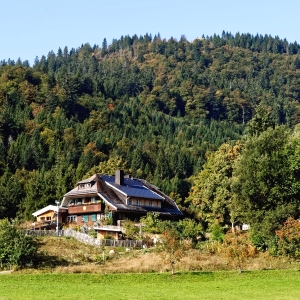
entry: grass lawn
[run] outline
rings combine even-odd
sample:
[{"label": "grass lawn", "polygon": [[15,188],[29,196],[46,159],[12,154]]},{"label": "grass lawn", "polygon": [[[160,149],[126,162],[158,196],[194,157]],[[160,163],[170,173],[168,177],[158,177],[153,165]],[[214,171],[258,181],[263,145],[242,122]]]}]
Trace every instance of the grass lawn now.
[{"label": "grass lawn", "polygon": [[179,273],[173,276],[167,273],[129,274],[60,274],[56,273],[42,274],[20,274],[16,273],[10,274],[0,275],[0,300],[55,299],[74,299],[78,300],[83,299],[129,299],[133,300],[152,299],[170,299],[174,300],[201,299],[227,299],[231,300],[238,299],[300,299],[300,272],[293,270],[270,270],[264,271],[243,272],[240,276],[237,272],[209,272]]}]

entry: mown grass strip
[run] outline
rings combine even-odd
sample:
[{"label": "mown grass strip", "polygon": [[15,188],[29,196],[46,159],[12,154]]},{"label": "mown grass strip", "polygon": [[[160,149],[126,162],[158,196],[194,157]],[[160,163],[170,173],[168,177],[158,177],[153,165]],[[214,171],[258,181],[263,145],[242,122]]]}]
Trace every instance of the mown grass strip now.
[{"label": "mown grass strip", "polygon": [[230,300],[241,299],[300,299],[300,272],[293,270],[277,270],[275,271],[265,271],[245,272],[240,275],[236,272],[208,272],[180,273],[173,276],[169,274],[159,274],[155,273],[147,274],[56,274],[22,274],[0,275],[0,300],[36,299],[40,299],[44,298],[48,300],[55,299],[65,300],[72,299],[134,299],[138,300],[151,299],[170,299],[175,300],[188,299],[232,299]]}]

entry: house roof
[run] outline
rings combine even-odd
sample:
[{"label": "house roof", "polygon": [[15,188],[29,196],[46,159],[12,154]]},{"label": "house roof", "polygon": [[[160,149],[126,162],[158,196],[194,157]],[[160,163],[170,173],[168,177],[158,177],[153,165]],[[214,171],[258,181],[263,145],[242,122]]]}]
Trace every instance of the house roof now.
[{"label": "house roof", "polygon": [[166,195],[157,187],[151,184],[145,180],[141,179],[140,179],[144,186],[154,191],[158,194],[164,197],[166,204],[167,202],[169,207],[170,205],[170,208],[175,208],[182,214],[178,207],[176,203],[173,199]]},{"label": "house roof", "polygon": [[90,177],[81,181],[77,182],[77,185],[87,183],[91,183],[92,181],[96,181],[98,180],[98,176],[99,175],[95,174]]},{"label": "house roof", "polygon": [[[115,177],[113,176],[101,175],[98,185],[103,196],[104,194],[107,198],[106,202],[112,204],[119,210],[126,211],[130,211],[143,213],[150,212],[155,212],[166,215],[182,215],[182,213],[177,206],[174,200],[169,197],[159,190],[158,188],[144,180],[139,179],[135,178],[124,178],[124,185],[120,185],[114,182]],[[128,205],[125,201],[127,197],[138,197],[159,200],[163,201],[161,207]],[[106,185],[102,184],[106,182]]]},{"label": "house roof", "polygon": [[120,191],[120,192],[129,197],[136,197],[152,199],[160,200],[164,200],[164,197],[161,196],[156,193],[150,189],[144,186],[142,182],[138,179],[134,178],[124,178],[124,185],[121,185],[115,182],[115,177],[113,176],[102,175],[101,178],[108,184],[115,189]]},{"label": "house roof", "polygon": [[73,189],[67,193],[66,192],[65,197],[78,197],[88,195],[97,195],[98,191],[97,186],[96,188],[96,184],[94,188],[93,187],[84,189],[78,189],[77,187]]},{"label": "house roof", "polygon": [[123,196],[124,199],[122,199],[122,195],[119,194],[117,190],[110,188],[102,178],[100,178],[98,183],[99,189],[99,194],[104,201],[108,204],[112,206],[117,210],[122,211],[127,211],[144,212],[144,210],[139,206],[127,205],[125,201],[126,197]]},{"label": "house roof", "polygon": [[[128,212],[144,213],[149,212],[156,212],[167,215],[182,215],[182,213],[177,206],[174,200],[166,195],[156,187],[145,180],[124,176],[124,184],[119,184],[115,182],[115,176],[94,174],[94,175],[84,180],[77,182],[77,187],[76,187],[64,195],[64,199],[61,205],[66,207],[71,198],[98,195],[114,210]],[[131,197],[150,199],[161,201],[161,207],[131,205],[127,204],[127,199]],[[79,188],[79,184],[91,183],[91,186],[84,188]]]},{"label": "house roof", "polygon": [[[58,211],[57,206],[53,205],[49,205],[33,213],[32,215],[36,217],[46,212],[51,211],[57,212]],[[63,211],[67,210],[67,208],[61,207],[59,207],[59,211],[60,211],[64,210]]]},{"label": "house roof", "polygon": [[[99,194],[98,193],[97,181],[99,180],[97,174],[96,174],[87,179],[77,182],[77,186],[63,196],[66,197],[80,197],[86,195],[90,196]],[[85,184],[86,183],[91,183],[91,186],[87,188],[79,188],[80,183],[81,184]]]}]

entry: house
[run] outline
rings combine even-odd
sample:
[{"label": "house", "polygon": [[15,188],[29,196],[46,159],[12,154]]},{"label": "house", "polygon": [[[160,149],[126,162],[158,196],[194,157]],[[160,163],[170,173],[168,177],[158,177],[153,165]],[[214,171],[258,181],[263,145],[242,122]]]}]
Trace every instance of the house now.
[{"label": "house", "polygon": [[58,216],[59,220],[59,224],[63,224],[62,216],[66,214],[67,212],[67,208],[55,206],[53,205],[48,205],[48,206],[41,209],[37,211],[32,214],[36,218],[36,222],[34,224],[34,228],[37,229],[52,229],[56,228],[57,224],[57,212],[59,212]]},{"label": "house", "polygon": [[[157,187],[142,179],[138,179],[128,175],[124,176],[123,170],[117,170],[114,176],[95,174],[89,178],[78,182],[75,188],[65,194],[61,202],[60,209],[63,209],[60,214],[62,223],[68,224],[72,223],[81,226],[85,224],[97,230],[100,238],[109,235],[116,238],[124,232],[122,225],[125,220],[130,220],[139,222],[140,218],[149,212],[158,213],[162,219],[178,219],[183,215],[177,206],[174,200],[167,196]],[[33,215],[40,217],[37,211]]]},{"label": "house", "polygon": [[243,223],[242,226],[242,231],[246,231],[250,230],[250,225],[248,224]]}]

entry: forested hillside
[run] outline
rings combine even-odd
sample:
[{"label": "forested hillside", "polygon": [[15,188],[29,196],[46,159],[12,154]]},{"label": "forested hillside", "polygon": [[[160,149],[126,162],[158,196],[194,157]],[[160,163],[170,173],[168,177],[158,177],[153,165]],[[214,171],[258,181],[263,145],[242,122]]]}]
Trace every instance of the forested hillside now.
[{"label": "forested hillside", "polygon": [[[174,39],[164,40],[159,35],[127,36],[115,39],[109,46],[105,38],[101,46],[85,44],[76,49],[63,48],[36,59],[32,67],[25,61],[0,61],[0,218],[17,216],[30,220],[32,212],[59,199],[79,180],[93,172],[113,173],[116,168],[122,168],[136,177],[147,179],[175,199],[185,212],[197,219],[207,226],[216,219],[221,223],[238,221],[247,209],[252,212],[254,207],[267,211],[291,201],[290,213],[298,204],[299,186],[296,179],[300,179],[297,151],[298,139],[293,129],[300,121],[300,46],[275,37],[245,34],[232,35],[224,32],[221,36],[203,37],[190,42],[183,37],[178,41]],[[257,186],[250,187],[247,192],[240,183],[252,177],[256,166],[260,166],[263,172],[274,174],[273,163],[261,162],[266,150],[258,149],[256,154],[250,152],[260,145],[260,141],[269,147],[273,146],[278,155],[277,162],[284,162],[285,157],[295,155],[285,174],[276,174],[276,178],[270,178],[259,194],[255,194]],[[292,187],[281,196],[282,187],[287,185],[279,180],[284,176],[288,176]],[[259,158],[255,167],[242,155],[243,151]],[[223,166],[217,157],[218,153],[232,153],[227,157],[222,156]],[[277,136],[281,146],[267,142]],[[215,171],[217,181],[209,177]],[[207,191],[209,182],[216,185]],[[274,186],[273,194],[267,189]],[[262,175],[260,182],[268,179]],[[265,200],[264,205],[260,201],[263,196]],[[248,204],[241,207],[241,201]],[[233,198],[238,199],[237,205]]]}]

